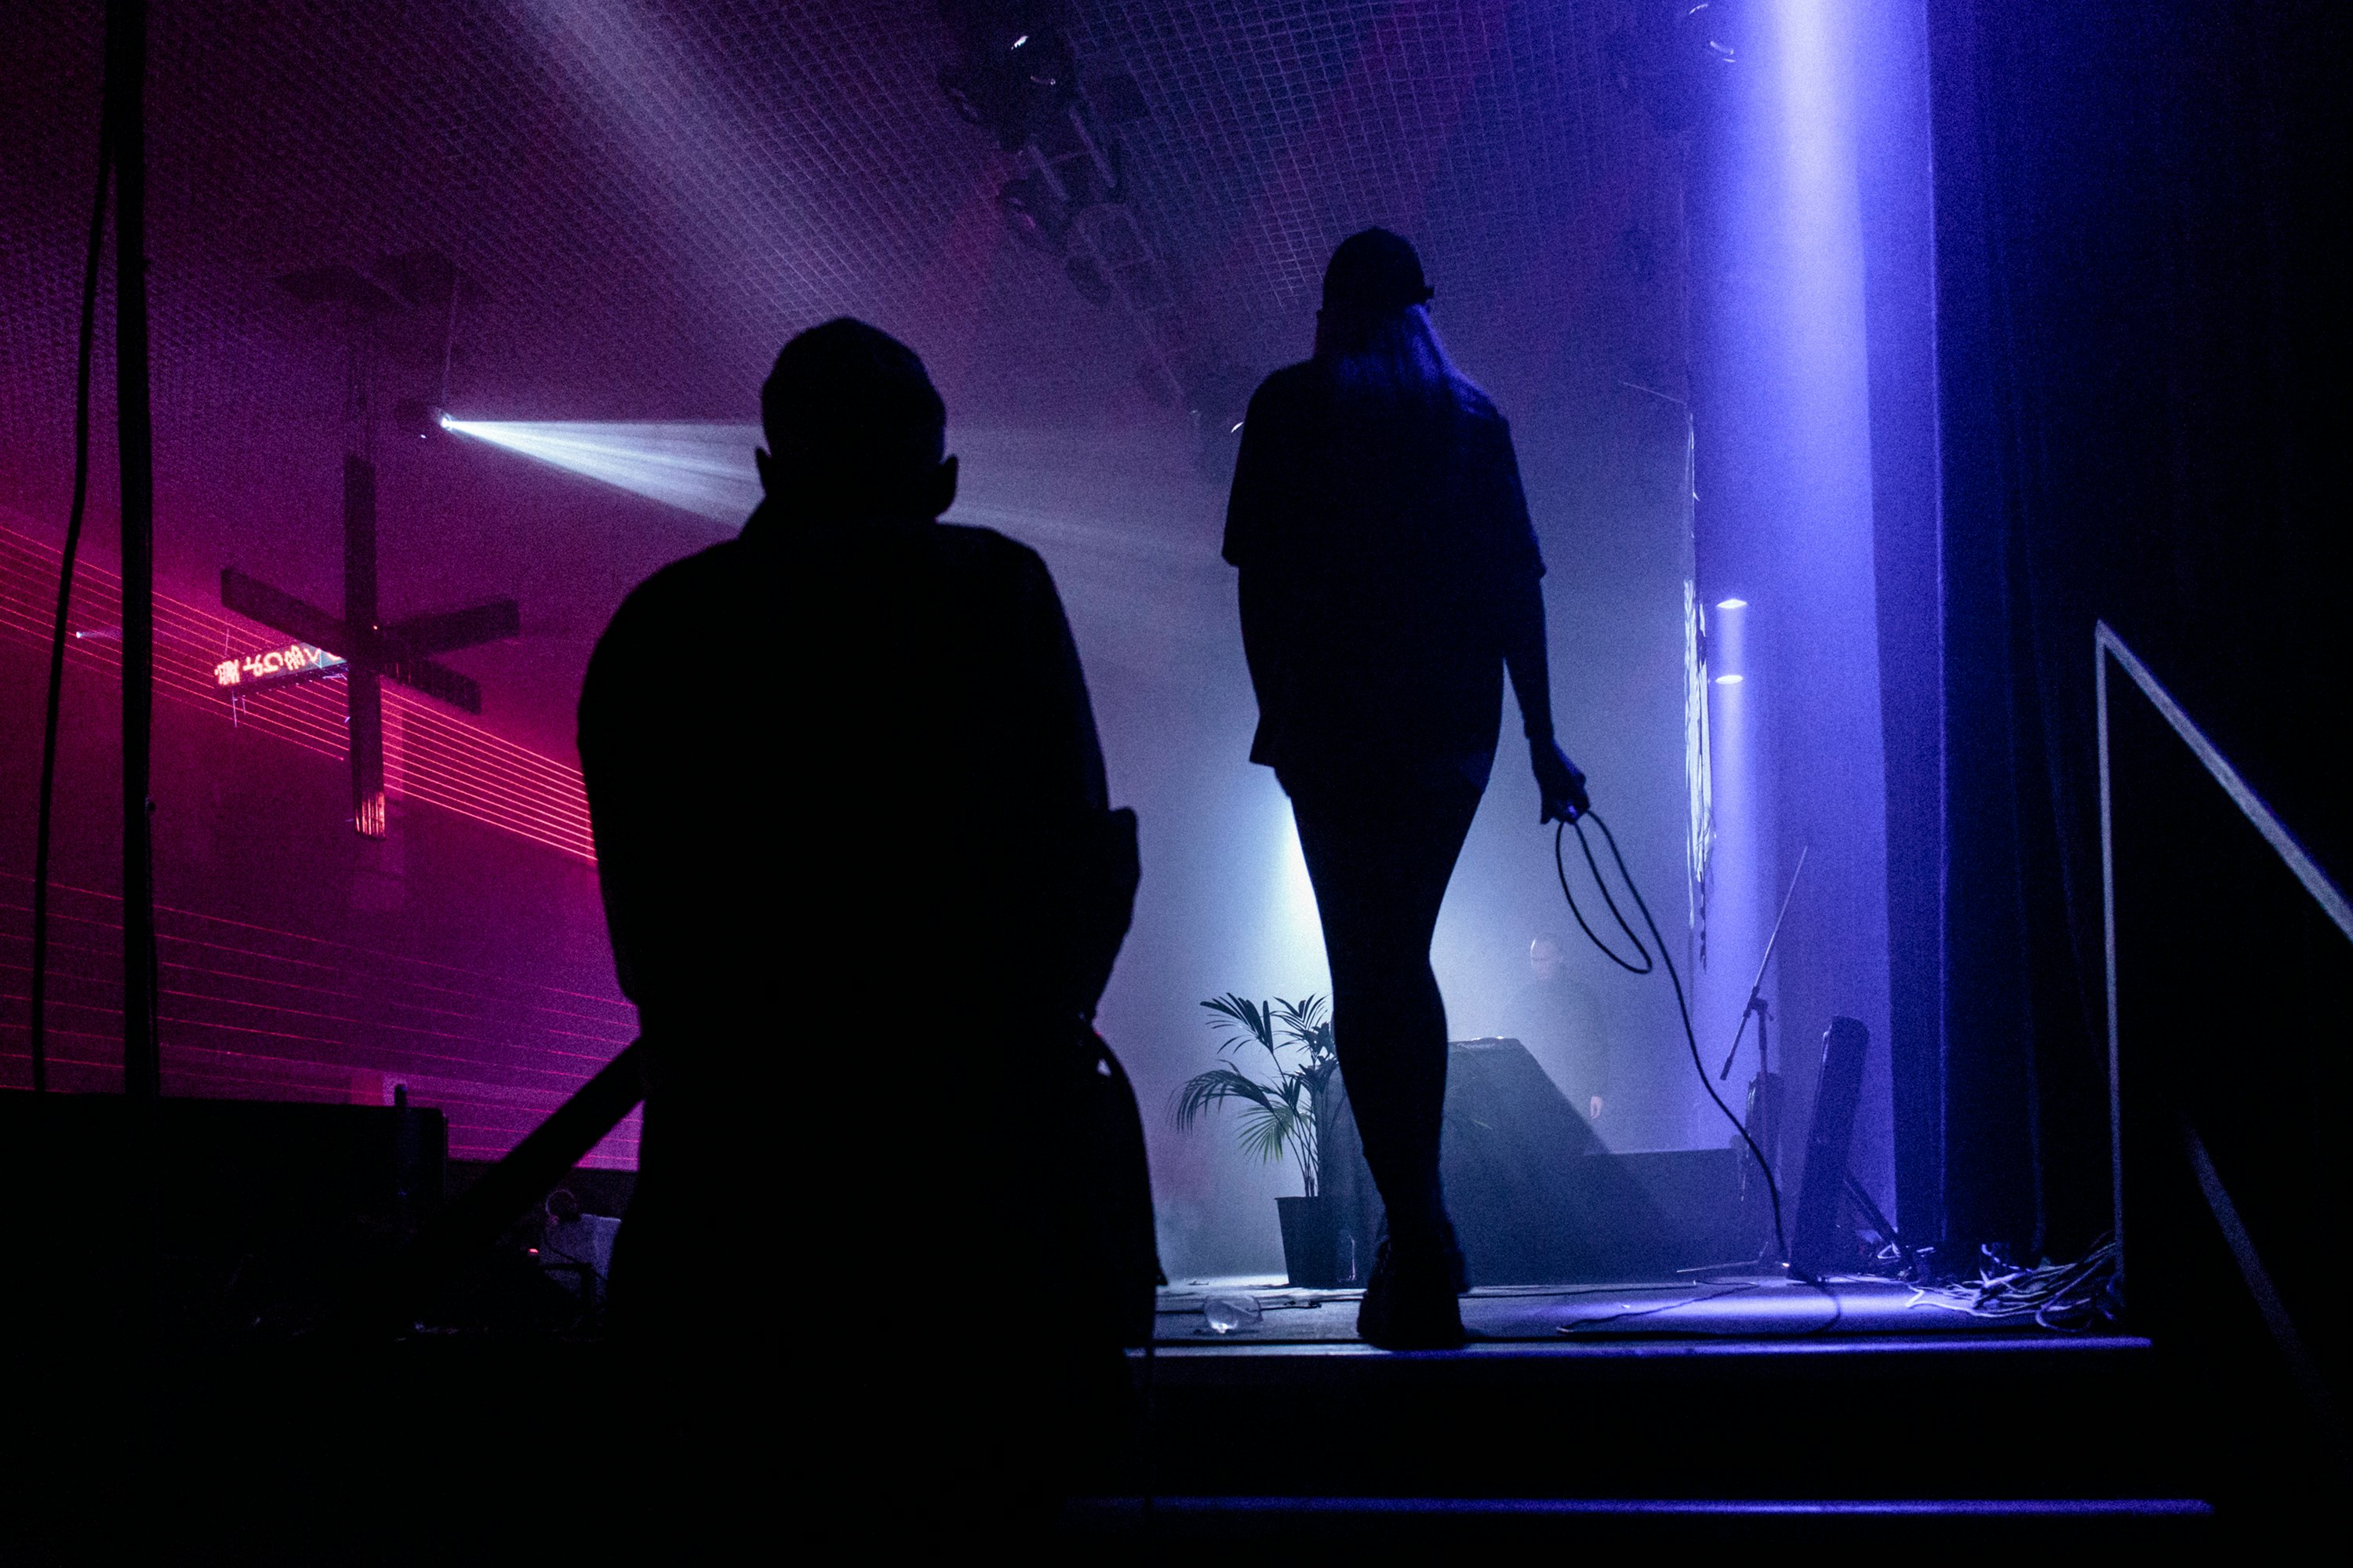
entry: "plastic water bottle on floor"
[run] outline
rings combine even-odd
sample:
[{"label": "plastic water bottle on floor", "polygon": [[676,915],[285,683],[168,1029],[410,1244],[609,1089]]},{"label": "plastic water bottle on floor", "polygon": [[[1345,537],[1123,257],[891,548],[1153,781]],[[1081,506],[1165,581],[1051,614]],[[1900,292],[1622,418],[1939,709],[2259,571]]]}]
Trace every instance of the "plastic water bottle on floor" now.
[{"label": "plastic water bottle on floor", "polygon": [[1262,1310],[1253,1298],[1246,1297],[1214,1297],[1205,1300],[1202,1310],[1209,1328],[1215,1334],[1225,1335],[1240,1330],[1256,1329],[1262,1321]]}]

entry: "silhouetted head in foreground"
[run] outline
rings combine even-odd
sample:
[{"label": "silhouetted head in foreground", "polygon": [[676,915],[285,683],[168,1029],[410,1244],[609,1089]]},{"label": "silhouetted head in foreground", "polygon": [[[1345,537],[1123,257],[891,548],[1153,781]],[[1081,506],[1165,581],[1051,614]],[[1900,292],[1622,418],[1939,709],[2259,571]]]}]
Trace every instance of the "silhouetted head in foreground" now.
[{"label": "silhouetted head in foreground", "polygon": [[1435,295],[1426,280],[1419,256],[1410,242],[1388,228],[1375,227],[1356,233],[1339,246],[1328,264],[1324,285],[1324,309],[1378,313],[1427,304]]},{"label": "silhouetted head in foreground", "polygon": [[843,316],[801,333],[786,343],[762,390],[762,424],[768,447],[754,453],[763,486],[772,503],[791,515],[816,520],[935,518],[953,503],[957,462],[944,452],[944,406],[917,354],[890,335],[862,322]]},{"label": "silhouetted head in foreground", "polygon": [[1426,306],[1434,294],[1411,242],[1388,229],[1375,227],[1353,235],[1336,249],[1325,273],[1322,309],[1318,311],[1314,357],[1330,367],[1345,398],[1381,404],[1430,405],[1449,397],[1460,403],[1476,396],[1476,387],[1455,367],[1434,331]]}]

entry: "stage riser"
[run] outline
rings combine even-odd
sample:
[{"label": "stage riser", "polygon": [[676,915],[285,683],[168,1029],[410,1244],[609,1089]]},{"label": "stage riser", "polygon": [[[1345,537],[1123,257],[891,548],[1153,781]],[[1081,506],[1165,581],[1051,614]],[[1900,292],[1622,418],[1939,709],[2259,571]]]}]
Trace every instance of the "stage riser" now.
[{"label": "stage riser", "polygon": [[[1750,1499],[2149,1497],[2195,1494],[2200,1448],[2161,1389],[2156,1357],[2143,1341],[1724,1348],[1682,1344],[1517,1349],[1441,1357],[1339,1352],[1162,1353],[1150,1372],[1155,1487],[1201,1496],[1269,1495]],[[1282,1464],[1271,1467],[1256,1446],[1236,1439],[1277,1409],[1287,1430],[1321,1436],[1285,1446]],[[2013,1435],[2083,1432],[2091,1422],[2098,1440],[2065,1443],[2063,1459],[2042,1441]],[[1968,1439],[1969,1411],[1987,1412],[1978,1441]]]},{"label": "stage riser", "polygon": [[1444,1500],[1359,1511],[1332,1507],[1333,1499],[1271,1509],[1244,1499],[1174,1497],[1156,1499],[1148,1513],[1139,1499],[1084,1499],[1067,1510],[1059,1534],[1074,1550],[1247,1548],[1278,1554],[1284,1563],[1362,1563],[1371,1552],[1388,1562],[1415,1550],[1453,1552],[1545,1550],[1587,1554],[1610,1549],[1692,1551],[1777,1548],[1795,1550],[2030,1551],[2035,1559],[2066,1549],[2195,1549],[2219,1540],[2215,1517],[2188,1499],[2153,1499],[2057,1511],[2043,1508],[1956,1507],[1934,1503],[1898,1511],[1801,1504],[1745,1511],[1687,1511],[1642,1506],[1562,1510],[1504,1504],[1484,1511]]},{"label": "stage riser", "polygon": [[[1157,1521],[1170,1542],[1261,1542],[1285,1552],[1427,1538],[1433,1544],[1790,1542],[1831,1544],[2149,1541],[2153,1531],[2203,1528],[2195,1518],[1936,1513],[1888,1516],[1462,1510],[1420,1517],[1234,1505],[1249,1498],[1630,1500],[1745,1499],[1773,1503],[2200,1499],[2213,1449],[2166,1396],[2160,1359],[2137,1340],[2048,1345],[1829,1346],[1759,1350],[1675,1345],[1507,1348],[1445,1357],[1321,1351],[1173,1352],[1155,1358],[1149,1428],[1099,1446],[1100,1467],[1071,1527],[1114,1537],[1136,1526],[1121,1510],[1144,1487],[1206,1502]],[[290,1533],[389,1531],[433,1560],[453,1540],[479,1545],[478,1520],[515,1515],[513,1499],[562,1494],[604,1474],[627,1446],[610,1348],[542,1336],[446,1336],[351,1353],[303,1343],[254,1344],[142,1374],[133,1363],[5,1368],[24,1394],[0,1457],[30,1505],[16,1524],[53,1540],[108,1519],[125,1488],[176,1511],[193,1539],[282,1546]],[[897,1372],[1006,1350],[976,1338],[906,1346]],[[909,1488],[921,1491],[927,1465],[955,1459],[926,1449],[924,1413],[908,1410]]]}]

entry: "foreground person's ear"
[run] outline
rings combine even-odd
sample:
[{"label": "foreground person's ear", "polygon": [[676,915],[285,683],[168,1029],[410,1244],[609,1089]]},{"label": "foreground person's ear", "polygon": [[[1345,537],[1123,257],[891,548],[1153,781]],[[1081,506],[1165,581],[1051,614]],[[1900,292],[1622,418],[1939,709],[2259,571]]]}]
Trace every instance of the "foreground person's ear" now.
[{"label": "foreground person's ear", "polygon": [[928,515],[935,518],[944,514],[952,506],[957,492],[958,459],[953,453],[943,459],[938,466],[923,482],[923,500]]}]

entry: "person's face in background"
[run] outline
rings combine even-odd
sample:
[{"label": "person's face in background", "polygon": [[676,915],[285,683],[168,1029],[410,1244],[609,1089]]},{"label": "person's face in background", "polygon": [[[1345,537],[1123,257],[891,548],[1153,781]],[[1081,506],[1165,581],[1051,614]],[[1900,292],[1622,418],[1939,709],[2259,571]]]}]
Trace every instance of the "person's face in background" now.
[{"label": "person's face in background", "polygon": [[1562,957],[1557,944],[1548,938],[1539,937],[1531,941],[1528,957],[1531,971],[1539,981],[1550,981],[1556,978],[1562,967]]}]

